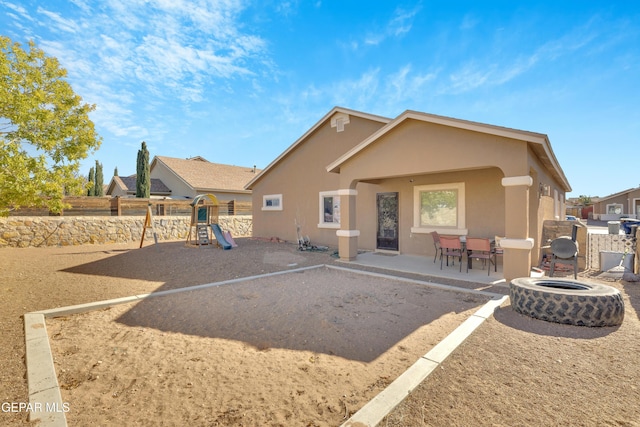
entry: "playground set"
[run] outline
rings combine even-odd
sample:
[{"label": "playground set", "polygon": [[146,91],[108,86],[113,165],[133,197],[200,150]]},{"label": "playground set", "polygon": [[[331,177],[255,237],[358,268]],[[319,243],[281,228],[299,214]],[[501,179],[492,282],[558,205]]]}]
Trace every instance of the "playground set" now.
[{"label": "playground set", "polygon": [[[222,231],[218,223],[218,217],[219,207],[217,199],[213,194],[205,194],[196,196],[190,205],[192,208],[190,225],[186,243],[187,246],[199,246],[214,244],[224,250],[229,250],[238,246],[229,231]],[[157,234],[154,228],[151,213],[151,205],[148,205],[147,214],[145,219],[140,246],[142,247],[147,229],[152,229],[156,245],[158,241]]]}]

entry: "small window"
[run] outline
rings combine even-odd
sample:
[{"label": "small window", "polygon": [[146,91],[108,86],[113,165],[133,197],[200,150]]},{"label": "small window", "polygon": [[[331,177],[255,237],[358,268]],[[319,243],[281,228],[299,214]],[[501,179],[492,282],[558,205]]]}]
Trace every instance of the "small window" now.
[{"label": "small window", "polygon": [[414,227],[412,227],[412,232],[417,233],[427,233],[433,231],[441,231],[453,234],[466,234],[465,211],[465,188],[464,183],[452,183],[446,184],[414,186]]},{"label": "small window", "polygon": [[340,197],[337,192],[321,192],[319,202],[319,222],[318,227],[323,228],[340,228]]},{"label": "small window", "polygon": [[609,204],[605,207],[607,207],[607,214],[616,215],[621,215],[623,212],[623,205],[621,204]]},{"label": "small window", "polygon": [[262,209],[263,211],[274,210],[280,211],[283,209],[282,204],[282,194],[277,194],[275,195],[267,195],[263,196],[263,202]]}]

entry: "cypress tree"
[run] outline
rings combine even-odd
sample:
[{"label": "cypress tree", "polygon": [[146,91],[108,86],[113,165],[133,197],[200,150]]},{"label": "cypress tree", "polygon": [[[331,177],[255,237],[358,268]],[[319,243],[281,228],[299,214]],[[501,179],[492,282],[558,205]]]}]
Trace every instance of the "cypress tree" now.
[{"label": "cypress tree", "polygon": [[91,167],[89,173],[88,178],[89,188],[88,186],[87,196],[95,196],[95,171],[94,167]]},{"label": "cypress tree", "polygon": [[150,198],[150,182],[149,159],[149,153],[146,146],[146,142],[142,141],[141,148],[138,152],[136,171],[136,197],[145,198]]},{"label": "cypress tree", "polygon": [[99,197],[104,196],[103,177],[103,167],[101,163],[99,163],[96,159],[95,180],[95,187],[94,194]]},{"label": "cypress tree", "polygon": [[116,176],[119,176],[118,173],[117,165],[114,170],[114,174],[112,175]]}]

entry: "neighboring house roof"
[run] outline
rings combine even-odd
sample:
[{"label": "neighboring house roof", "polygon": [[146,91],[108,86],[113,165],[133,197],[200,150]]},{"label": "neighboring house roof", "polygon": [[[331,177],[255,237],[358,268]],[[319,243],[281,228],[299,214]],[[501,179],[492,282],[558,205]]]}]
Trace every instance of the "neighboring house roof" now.
[{"label": "neighboring house roof", "polygon": [[[106,194],[112,194],[116,186],[129,194],[136,194],[136,183],[137,179],[136,175],[132,175],[126,177],[114,176],[108,187]],[[171,195],[171,190],[159,179],[151,178],[151,182],[150,195]]]},{"label": "neighboring house roof", "polygon": [[600,202],[605,201],[609,199],[615,198],[625,194],[639,190],[640,190],[640,187],[636,187],[634,188],[630,188],[610,195],[603,197],[599,197],[593,198],[594,201],[599,203]]},{"label": "neighboring house roof", "polygon": [[524,141],[528,142],[533,150],[548,170],[563,186],[565,191],[571,191],[571,187],[553,152],[547,135],[503,127],[458,119],[408,110],[403,113],[356,146],[325,168],[330,172],[339,172],[341,165],[400,124],[407,120],[416,120],[478,132]]},{"label": "neighboring house roof", "polygon": [[251,189],[254,183],[259,180],[262,176],[266,174],[291,152],[305,141],[310,134],[311,134],[328,120],[336,113],[342,113],[367,119],[379,122],[384,124],[389,123],[392,119],[362,112],[336,106],[323,117],[298,139],[258,174],[251,179],[245,186],[246,189]]},{"label": "neighboring house roof", "polygon": [[162,156],[155,156],[151,165],[152,170],[158,162],[164,164],[166,168],[172,172],[189,186],[198,192],[226,192],[249,193],[251,192],[244,190],[245,185],[260,172],[253,167],[246,167],[214,163],[208,161],[200,156],[188,159],[184,159]]}]

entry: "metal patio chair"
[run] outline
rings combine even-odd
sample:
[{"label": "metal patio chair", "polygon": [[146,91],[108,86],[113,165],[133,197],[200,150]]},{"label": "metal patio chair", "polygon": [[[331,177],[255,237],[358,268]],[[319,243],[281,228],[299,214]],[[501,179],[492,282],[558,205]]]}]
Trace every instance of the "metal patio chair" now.
[{"label": "metal patio chair", "polygon": [[459,260],[460,266],[459,268],[461,273],[462,257],[463,251],[461,242],[459,237],[449,236],[440,236],[441,258],[441,270],[443,266],[443,257],[446,257],[446,263],[448,267],[448,261],[450,256],[453,257],[452,265],[455,265],[455,258],[457,257]]},{"label": "metal patio chair", "polygon": [[487,273],[490,275],[490,269],[492,263],[495,267],[495,271],[497,271],[496,259],[496,255],[491,246],[491,241],[487,238],[481,238],[467,237],[466,241],[467,261],[467,273],[469,272],[470,259],[482,259],[484,264],[488,261]]}]

